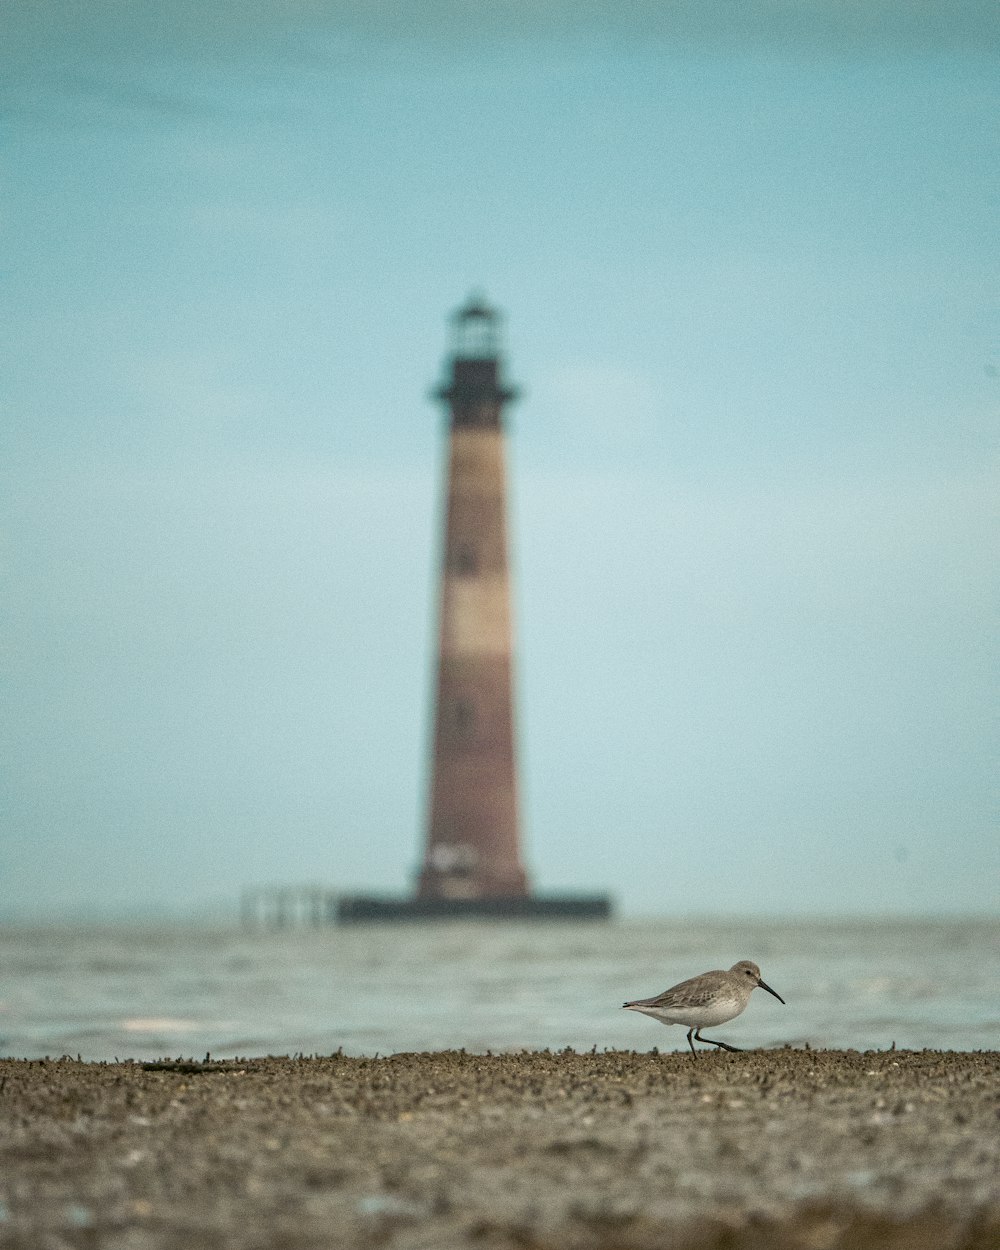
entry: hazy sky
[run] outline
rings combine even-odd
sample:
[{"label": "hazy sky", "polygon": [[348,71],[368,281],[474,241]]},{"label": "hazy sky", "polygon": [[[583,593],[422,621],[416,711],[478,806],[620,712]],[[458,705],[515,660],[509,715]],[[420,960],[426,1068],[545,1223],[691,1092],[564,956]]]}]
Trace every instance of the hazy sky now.
[{"label": "hazy sky", "polygon": [[3,725],[0,915],[194,904],[235,898],[243,884],[318,881],[350,888],[409,889],[423,837],[444,419],[427,397],[443,366],[447,314],[477,286],[508,312],[509,373],[527,392],[511,416],[511,457],[525,852],[539,888],[610,888],[628,912],[984,911],[1000,903],[996,775],[997,416],[1000,405],[1000,10],[992,3],[771,0],[648,2],[233,0],[9,0],[3,10],[2,350]]}]

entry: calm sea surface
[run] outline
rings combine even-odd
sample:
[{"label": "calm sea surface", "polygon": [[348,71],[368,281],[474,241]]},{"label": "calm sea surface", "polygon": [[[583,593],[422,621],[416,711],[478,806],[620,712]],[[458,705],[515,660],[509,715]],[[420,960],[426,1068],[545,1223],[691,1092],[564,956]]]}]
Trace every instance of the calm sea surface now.
[{"label": "calm sea surface", "polygon": [[216,928],[0,928],[0,1056],[80,1055],[87,1059],[325,1054],[341,1049],[355,1055],[460,1047],[473,1051],[554,1048],[684,1048],[685,1032],[619,1009],[623,999],[652,994],[694,973],[751,957],[788,1005],[756,993],[745,1015],[715,1031],[736,1046],[812,1045],[816,1047],[994,1049],[1000,1045],[1000,921],[805,923],[704,921],[532,925],[523,924],[395,926],[274,932]]}]

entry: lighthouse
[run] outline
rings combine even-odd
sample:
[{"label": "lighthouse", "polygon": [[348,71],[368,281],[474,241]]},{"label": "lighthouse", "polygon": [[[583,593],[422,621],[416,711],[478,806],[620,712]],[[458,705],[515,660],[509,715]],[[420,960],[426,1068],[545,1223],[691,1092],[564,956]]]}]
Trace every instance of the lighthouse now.
[{"label": "lighthouse", "polygon": [[473,296],[452,315],[444,381],[433,391],[447,414],[447,446],[439,577],[430,759],[422,856],[413,897],[338,895],[335,901],[335,919],[342,924],[458,919],[601,920],[612,914],[607,894],[536,894],[522,859],[516,727],[515,654],[508,528],[505,411],[518,395],[505,376],[501,314],[480,296]]},{"label": "lighthouse", "polygon": [[514,687],[514,656],[506,488],[505,408],[518,394],[504,376],[501,316],[482,299],[474,296],[452,316],[451,342],[445,381],[436,393],[448,412],[446,499],[441,560],[432,761],[425,853],[417,893],[420,899],[522,898],[530,892],[521,856]]}]

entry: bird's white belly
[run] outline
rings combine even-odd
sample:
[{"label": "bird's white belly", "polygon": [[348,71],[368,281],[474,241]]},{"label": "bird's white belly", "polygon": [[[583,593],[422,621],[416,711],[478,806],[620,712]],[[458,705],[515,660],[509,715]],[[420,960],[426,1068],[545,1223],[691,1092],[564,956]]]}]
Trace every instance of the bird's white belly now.
[{"label": "bird's white belly", "polygon": [[746,1004],[735,998],[721,998],[711,1002],[690,1006],[649,1007],[642,1010],[647,1014],[665,1024],[699,1028],[709,1027],[729,1021],[741,1013]]}]

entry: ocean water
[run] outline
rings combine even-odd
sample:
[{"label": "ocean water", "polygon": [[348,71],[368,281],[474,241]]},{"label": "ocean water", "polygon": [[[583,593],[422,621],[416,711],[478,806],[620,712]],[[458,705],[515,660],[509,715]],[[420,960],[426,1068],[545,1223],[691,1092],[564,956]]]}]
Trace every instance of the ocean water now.
[{"label": "ocean water", "polygon": [[689,975],[751,957],[788,1005],[758,991],[744,1014],[712,1034],[740,1047],[810,1046],[866,1049],[995,1049],[1000,1043],[1000,920],[797,922],[690,920],[573,924],[447,924],[270,931],[215,927],[0,928],[0,1056],[34,1058],[67,1054],[93,1060],[312,1054],[383,1055],[403,1051],[464,1047],[471,1051],[559,1048],[683,1049],[685,1032],[620,1009],[624,999],[653,994]]}]

